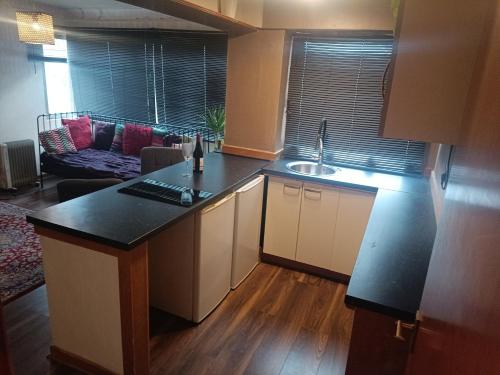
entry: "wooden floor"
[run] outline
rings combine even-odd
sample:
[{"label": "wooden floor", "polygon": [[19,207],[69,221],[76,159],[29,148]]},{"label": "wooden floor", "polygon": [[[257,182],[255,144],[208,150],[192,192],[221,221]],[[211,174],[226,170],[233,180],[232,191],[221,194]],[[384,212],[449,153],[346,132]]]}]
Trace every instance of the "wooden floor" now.
[{"label": "wooden floor", "polygon": [[[353,312],[344,306],[343,302],[346,286],[331,281],[266,264],[260,264],[246,281],[235,291],[231,292],[214,313],[197,326],[156,310],[151,310],[151,374],[302,374],[320,374],[339,375],[344,373],[353,318]],[[49,321],[45,288],[43,287],[7,305],[4,310],[11,353],[17,375],[32,374],[77,374],[71,370],[50,364],[46,358],[50,343]]]},{"label": "wooden floor", "polygon": [[[232,291],[216,310],[198,326],[157,310],[151,310],[151,374],[158,374],[283,374],[320,374],[339,375],[344,373],[353,318],[353,311],[346,308],[343,302],[346,286],[324,279],[266,264],[260,264],[251,275],[236,291]],[[50,336],[49,320],[45,288],[41,287],[5,306],[4,311],[10,349],[16,375],[35,374],[78,374],[72,370],[52,364],[46,358],[49,350]],[[56,184],[58,179],[48,180],[45,190],[29,189],[14,196],[9,193],[0,193],[0,200],[35,210],[57,203]]]},{"label": "wooden floor", "polygon": [[16,205],[35,211],[45,208],[54,204],[58,203],[56,184],[63,179],[53,176],[46,177],[44,188],[43,190],[38,187],[22,187],[18,192],[14,193],[7,191],[0,191],[0,201]]}]

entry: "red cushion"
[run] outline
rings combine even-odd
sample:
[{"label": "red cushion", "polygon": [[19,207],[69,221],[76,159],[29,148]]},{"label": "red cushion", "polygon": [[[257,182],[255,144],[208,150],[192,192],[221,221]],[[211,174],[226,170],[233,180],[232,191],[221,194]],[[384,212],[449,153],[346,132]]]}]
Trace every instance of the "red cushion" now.
[{"label": "red cushion", "polygon": [[123,154],[128,155],[140,155],[140,150],[144,147],[150,146],[152,142],[152,128],[147,126],[138,125],[132,124],[125,124],[123,135],[123,142],[122,144]]},{"label": "red cushion", "polygon": [[83,116],[77,119],[62,119],[62,124],[67,127],[68,127],[75,146],[77,150],[81,150],[92,146],[92,139],[90,119],[88,116]]}]

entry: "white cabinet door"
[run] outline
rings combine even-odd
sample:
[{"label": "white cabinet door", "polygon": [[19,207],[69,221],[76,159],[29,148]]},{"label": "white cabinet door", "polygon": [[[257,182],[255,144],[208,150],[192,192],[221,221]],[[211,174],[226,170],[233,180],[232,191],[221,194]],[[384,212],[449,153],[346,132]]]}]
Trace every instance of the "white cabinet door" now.
[{"label": "white cabinet door", "polygon": [[232,263],[231,286],[234,289],[247,277],[259,262],[260,233],[262,218],[262,207],[264,180],[264,176],[259,176],[238,190],[236,192],[236,201],[234,230],[233,253]]},{"label": "white cabinet door", "polygon": [[356,190],[342,189],[340,192],[338,208],[337,223],[335,230],[333,252],[333,258],[328,268],[334,271],[347,275],[351,275],[360,247],[368,221],[375,197],[375,193],[364,192]]},{"label": "white cabinet door", "polygon": [[233,193],[200,211],[196,215],[196,232],[195,242],[194,267],[193,321],[197,323],[204,319],[210,312],[214,310],[230,291],[232,258],[235,202],[235,194]]},{"label": "white cabinet door", "polygon": [[319,185],[304,184],[303,189],[297,245],[296,261],[328,269],[332,263],[334,240],[337,217],[337,207],[339,199],[339,194],[338,190]]},{"label": "white cabinet door", "polygon": [[263,251],[269,254],[289,259],[295,259],[297,236],[300,210],[302,183],[298,181],[273,177],[269,177],[267,200],[265,228],[264,243]]}]

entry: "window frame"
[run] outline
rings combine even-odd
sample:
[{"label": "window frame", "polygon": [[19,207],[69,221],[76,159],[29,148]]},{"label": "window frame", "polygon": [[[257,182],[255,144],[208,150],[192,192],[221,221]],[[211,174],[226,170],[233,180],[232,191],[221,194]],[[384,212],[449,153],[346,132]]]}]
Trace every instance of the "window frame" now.
[{"label": "window frame", "polygon": [[[332,41],[332,50],[335,43],[345,41],[347,45],[350,39],[354,42],[362,42],[368,40],[388,40],[393,41],[394,37],[392,33],[387,31],[365,31],[361,32],[348,32],[314,33],[310,34],[296,33],[292,36],[289,68],[286,95],[285,125],[282,133],[283,147],[283,155],[287,158],[316,161],[317,157],[310,150],[311,137],[315,137],[317,130],[310,125],[304,127],[301,123],[303,116],[309,116],[301,113],[297,114],[297,107],[302,111],[304,93],[307,95],[307,89],[300,88],[304,91],[299,93],[293,85],[293,80],[297,86],[297,81],[305,77],[297,78],[297,65],[297,52],[303,60],[307,60],[306,42],[321,44],[321,40],[327,43]],[[325,155],[329,154],[334,158],[324,162],[344,167],[400,175],[421,176],[426,173],[426,165],[428,156],[429,144],[425,142],[387,139],[378,135],[379,124],[377,128],[377,135],[372,140],[380,139],[382,143],[388,143],[389,147],[393,146],[406,147],[404,156],[409,162],[400,162],[398,155],[392,157],[391,152],[373,153],[373,158],[378,159],[378,165],[371,166],[371,155],[349,150],[347,153],[348,157],[340,157],[340,160],[335,160],[334,153],[346,153],[344,148],[336,148],[331,144],[325,150]],[[368,140],[371,138],[370,131],[363,130],[360,134]],[[371,152],[378,147],[383,150],[382,146],[373,146],[378,142],[374,141],[367,149]],[[299,133],[307,130],[308,138],[302,142]],[[383,121],[383,102],[380,109],[379,122]],[[346,124],[336,130],[344,135]],[[291,121],[294,121],[292,135],[288,133]],[[314,69],[305,65],[303,69],[311,73]],[[365,155],[367,159],[363,165],[359,164]],[[358,81],[355,85],[356,96],[358,91]],[[290,97],[291,90],[296,90],[293,94],[294,98]],[[295,119],[291,120],[291,113],[295,113]],[[352,164],[343,160],[356,160]],[[362,123],[362,116],[355,120]],[[391,56],[386,62],[391,62]],[[385,75],[380,77],[380,83]],[[365,58],[363,54],[360,61]],[[340,70],[336,74],[342,74]],[[369,70],[369,66],[364,68]],[[391,163],[392,159],[396,163]]]}]

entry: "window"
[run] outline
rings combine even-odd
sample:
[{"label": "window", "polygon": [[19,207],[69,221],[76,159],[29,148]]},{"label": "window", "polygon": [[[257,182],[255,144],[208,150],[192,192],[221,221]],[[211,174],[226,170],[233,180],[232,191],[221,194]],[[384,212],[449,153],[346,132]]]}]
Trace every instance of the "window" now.
[{"label": "window", "polygon": [[102,114],[146,121],[165,123],[184,126],[202,122],[201,117],[209,106],[224,105],[225,97],[226,62],[227,37],[219,33],[128,31],[93,30],[68,33],[68,58],[73,85],[76,109],[93,111]]},{"label": "window", "polygon": [[67,47],[66,40],[62,39],[55,39],[55,45],[43,45],[43,56],[45,75],[45,79],[47,102],[49,113],[70,112],[74,111],[74,106],[72,90],[67,58]]},{"label": "window", "polygon": [[421,174],[425,155],[425,143],[381,138],[378,134],[381,118],[383,99],[381,92],[384,73],[392,53],[392,38],[387,38],[294,38],[290,72],[284,154],[290,157],[309,159],[316,158],[315,141],[321,119],[326,118],[328,122],[325,143],[324,159],[326,163],[408,174]]}]

